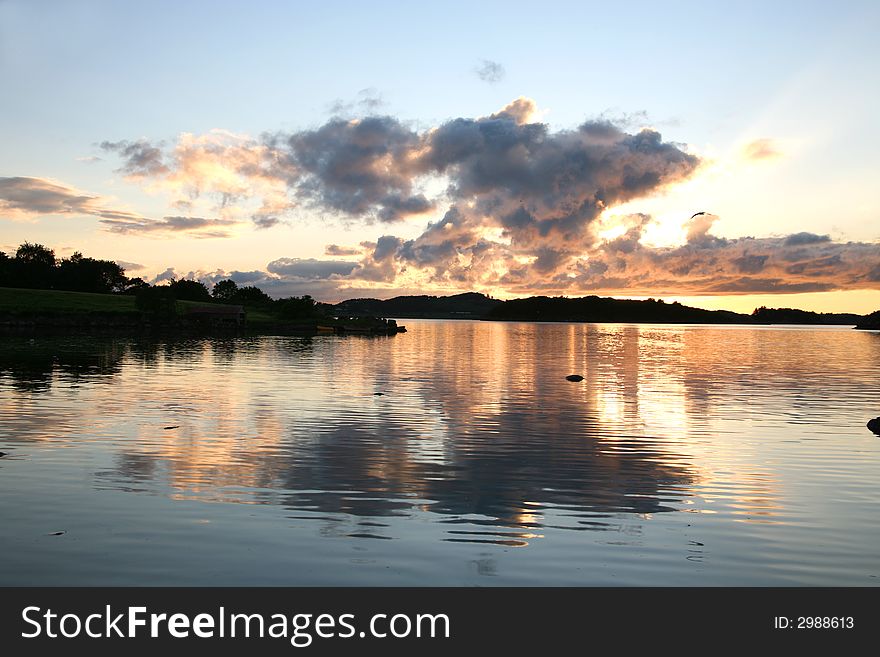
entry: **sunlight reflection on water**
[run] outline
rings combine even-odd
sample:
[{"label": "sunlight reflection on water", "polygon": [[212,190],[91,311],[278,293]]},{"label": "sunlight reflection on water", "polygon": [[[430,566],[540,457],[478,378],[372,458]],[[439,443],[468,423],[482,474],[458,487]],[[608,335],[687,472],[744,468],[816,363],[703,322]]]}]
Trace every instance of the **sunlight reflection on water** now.
[{"label": "sunlight reflection on water", "polygon": [[[134,340],[6,339],[0,348],[0,452],[0,492],[3,496],[0,583],[9,584],[610,584],[875,584],[880,572],[877,513],[880,496],[880,439],[866,430],[865,421],[880,414],[877,399],[880,335],[841,328],[776,328],[497,323],[407,320],[408,334],[391,337],[267,337],[156,342]],[[577,384],[564,379],[573,372],[586,378]]]}]

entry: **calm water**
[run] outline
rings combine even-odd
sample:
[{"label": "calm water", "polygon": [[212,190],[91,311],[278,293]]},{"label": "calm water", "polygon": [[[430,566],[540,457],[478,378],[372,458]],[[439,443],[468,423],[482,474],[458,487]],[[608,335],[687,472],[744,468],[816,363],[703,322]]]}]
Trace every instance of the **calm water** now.
[{"label": "calm water", "polygon": [[[864,428],[867,420],[880,414],[880,335],[838,328],[777,328],[495,323],[406,320],[410,333],[392,337],[269,337],[157,342],[120,339],[4,339],[0,344],[0,452],[0,574],[0,584],[523,585],[875,585],[880,583],[880,438]],[[572,372],[586,377],[580,384],[564,380]]]}]

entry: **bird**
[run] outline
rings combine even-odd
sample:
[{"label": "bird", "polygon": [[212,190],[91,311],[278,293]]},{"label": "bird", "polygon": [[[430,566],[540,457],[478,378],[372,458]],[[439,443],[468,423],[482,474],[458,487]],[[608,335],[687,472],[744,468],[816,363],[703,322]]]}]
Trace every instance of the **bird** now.
[{"label": "bird", "polygon": [[584,380],[584,377],[580,375],[574,374],[572,374],[565,377],[568,381],[575,382],[579,382]]},{"label": "bird", "polygon": [[869,430],[876,434],[880,435],[880,417],[878,417],[868,421],[867,425],[866,425]]},{"label": "bird", "polygon": [[693,214],[690,218],[692,219],[697,216],[704,215],[708,214],[708,213],[704,211],[700,211]]}]

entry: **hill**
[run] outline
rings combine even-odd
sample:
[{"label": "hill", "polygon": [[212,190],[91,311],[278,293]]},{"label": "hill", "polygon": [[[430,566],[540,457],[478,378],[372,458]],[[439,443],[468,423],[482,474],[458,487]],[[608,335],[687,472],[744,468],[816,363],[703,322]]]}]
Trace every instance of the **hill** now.
[{"label": "hill", "polygon": [[864,317],[857,323],[856,328],[866,330],[880,330],[880,311],[877,311]]},{"label": "hill", "polygon": [[685,306],[677,302],[668,304],[661,300],[624,300],[605,297],[591,296],[578,298],[550,297],[541,296],[506,301],[492,309],[486,318],[496,320],[538,321],[613,322],[678,323],[728,323],[749,324],[754,322],[750,315],[721,310],[711,311]]},{"label": "hill", "polygon": [[340,316],[372,316],[405,318],[470,319],[524,321],[624,322],[667,323],[773,324],[830,325],[855,325],[864,320],[861,315],[846,313],[820,313],[787,308],[774,309],[762,307],[749,314],[720,310],[708,310],[686,306],[677,302],[667,303],[662,300],[631,300],[592,296],[576,298],[540,296],[502,301],[477,293],[465,293],[449,296],[400,296],[385,300],[370,298],[351,299],[326,307],[328,311]]},{"label": "hill", "polygon": [[356,317],[369,316],[408,318],[465,319],[480,319],[486,317],[492,309],[501,304],[500,300],[494,299],[483,294],[471,292],[449,296],[402,296],[384,300],[365,298],[347,300],[332,306],[333,312],[338,315],[344,315]]},{"label": "hill", "polygon": [[772,309],[764,307],[760,307],[751,314],[756,323],[767,324],[825,325],[856,325],[864,319],[861,315],[849,313],[820,313],[789,308]]}]

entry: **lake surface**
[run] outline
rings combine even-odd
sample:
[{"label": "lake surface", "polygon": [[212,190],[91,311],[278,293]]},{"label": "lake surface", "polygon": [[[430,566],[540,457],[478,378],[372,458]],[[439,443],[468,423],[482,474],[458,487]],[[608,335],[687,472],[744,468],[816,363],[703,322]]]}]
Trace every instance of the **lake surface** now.
[{"label": "lake surface", "polygon": [[[390,337],[256,337],[155,342],[126,339],[2,338],[0,349],[0,463],[0,585],[876,585],[880,582],[880,440],[864,424],[880,413],[880,334],[841,328],[548,324],[405,320],[409,333]],[[565,380],[573,372],[585,376],[583,383]]]}]

